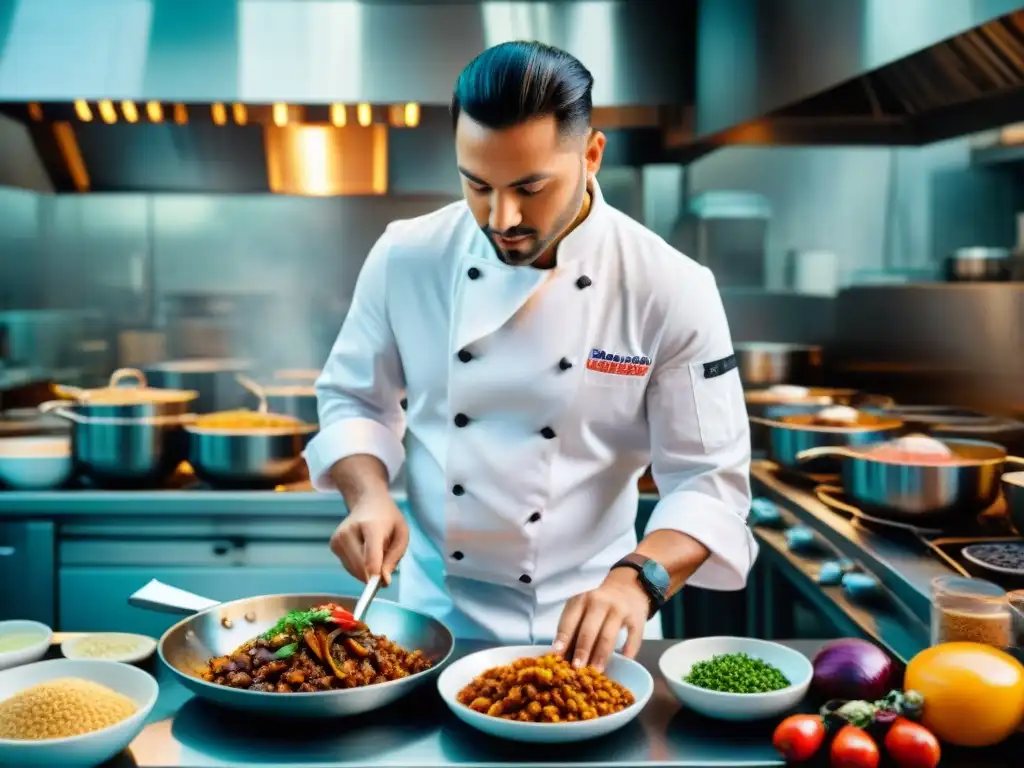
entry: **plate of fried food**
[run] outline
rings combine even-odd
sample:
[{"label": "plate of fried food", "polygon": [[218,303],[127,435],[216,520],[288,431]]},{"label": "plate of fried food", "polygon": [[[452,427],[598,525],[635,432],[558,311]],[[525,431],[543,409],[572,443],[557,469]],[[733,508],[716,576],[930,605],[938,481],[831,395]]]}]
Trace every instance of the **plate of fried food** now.
[{"label": "plate of fried food", "polygon": [[538,743],[566,743],[599,737],[620,729],[636,717],[653,694],[653,677],[642,665],[621,655],[613,655],[604,674],[591,667],[576,668],[544,646],[504,646],[477,652],[450,664],[438,678],[438,689],[446,704],[460,720],[482,732],[505,739]]}]

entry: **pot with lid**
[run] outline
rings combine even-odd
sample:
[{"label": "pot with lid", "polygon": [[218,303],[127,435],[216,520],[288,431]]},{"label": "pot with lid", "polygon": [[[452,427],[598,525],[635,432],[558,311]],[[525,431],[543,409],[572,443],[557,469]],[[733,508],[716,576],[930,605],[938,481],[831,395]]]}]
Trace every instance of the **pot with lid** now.
[{"label": "pot with lid", "polygon": [[146,367],[145,372],[153,384],[160,387],[196,390],[198,396],[192,410],[196,413],[208,413],[234,410],[244,407],[247,398],[245,391],[237,384],[236,374],[248,372],[252,366],[247,360],[228,358],[195,358],[164,362]]},{"label": "pot with lid", "polygon": [[[128,419],[181,416],[190,412],[192,403],[198,398],[198,392],[190,389],[151,387],[142,371],[123,367],[114,372],[107,387],[85,389],[63,385],[54,385],[55,394],[75,407],[74,411],[82,417]],[[128,380],[134,380],[134,386],[122,386]]]}]

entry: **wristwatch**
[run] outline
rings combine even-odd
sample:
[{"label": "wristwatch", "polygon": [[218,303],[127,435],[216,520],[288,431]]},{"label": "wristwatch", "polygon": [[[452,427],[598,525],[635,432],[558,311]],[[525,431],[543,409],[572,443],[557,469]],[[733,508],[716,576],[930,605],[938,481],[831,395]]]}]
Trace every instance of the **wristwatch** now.
[{"label": "wristwatch", "polygon": [[613,565],[612,570],[622,567],[631,568],[637,572],[640,585],[647,592],[650,602],[650,609],[648,618],[652,618],[664,605],[667,600],[670,586],[670,578],[668,573],[662,565],[652,559],[636,553],[630,553]]}]

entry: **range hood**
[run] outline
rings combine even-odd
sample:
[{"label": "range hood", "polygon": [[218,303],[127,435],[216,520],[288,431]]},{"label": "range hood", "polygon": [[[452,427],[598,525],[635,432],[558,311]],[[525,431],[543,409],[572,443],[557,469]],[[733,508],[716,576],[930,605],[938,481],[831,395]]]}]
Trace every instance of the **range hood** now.
[{"label": "range hood", "polygon": [[679,159],[691,160],[724,145],[738,144],[773,145],[919,145],[1001,126],[1024,119],[1024,3],[1016,0],[851,0],[823,5],[815,0],[700,0],[697,22],[696,129],[692,140],[679,143]]},{"label": "range hood", "polygon": [[316,195],[394,193],[401,165],[414,166],[405,176],[425,176],[417,167],[443,154],[449,189],[414,188],[425,193],[457,191],[447,106],[455,78],[465,64],[487,46],[512,39],[539,39],[576,53],[595,74],[595,121],[614,134],[610,163],[642,164],[664,158],[666,123],[676,124],[692,98],[693,46],[695,3],[661,4],[619,0],[584,2],[473,2],[469,0],[145,0],[0,0],[0,128],[5,117],[24,126],[48,179],[24,171],[12,178],[13,150],[0,142],[0,184],[24,186],[26,177],[57,191],[273,192]]}]

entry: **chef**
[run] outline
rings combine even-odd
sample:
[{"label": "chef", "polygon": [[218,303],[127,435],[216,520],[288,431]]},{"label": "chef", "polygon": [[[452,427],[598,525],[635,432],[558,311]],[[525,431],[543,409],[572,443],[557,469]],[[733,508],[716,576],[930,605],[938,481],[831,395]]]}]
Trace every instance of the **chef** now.
[{"label": "chef", "polygon": [[[421,217],[391,223],[372,249],[358,277],[351,307],[316,385],[321,429],[304,454],[316,489],[341,493],[349,511],[330,542],[346,570],[362,580],[379,573],[387,584],[400,559],[399,600],[445,622],[457,636],[512,644],[547,643],[576,663],[602,667],[616,647],[634,657],[643,637],[661,637],[657,610],[685,584],[717,590],[741,590],[758,551],[748,528],[750,442],[743,395],[724,309],[713,275],[605,201],[596,178],[607,138],[591,126],[593,76],[565,51],[530,41],[493,46],[467,65],[456,82],[451,105],[458,167],[464,199]],[[649,463],[661,495],[639,544],[635,529],[639,478]],[[408,515],[399,510],[388,489],[404,464],[407,475]]]}]

